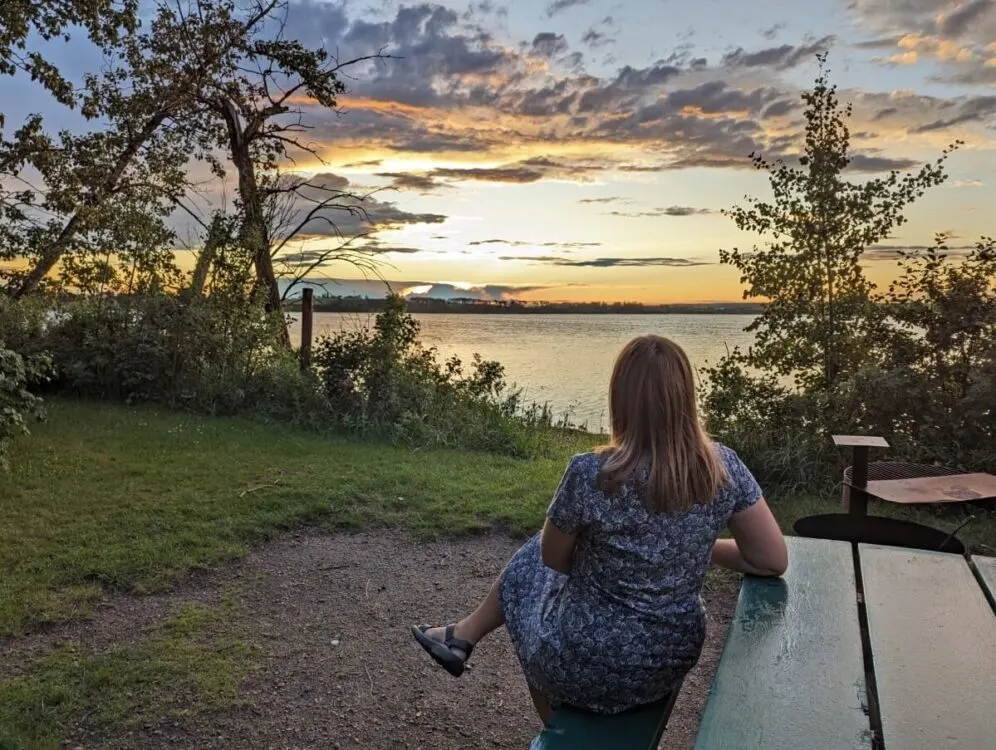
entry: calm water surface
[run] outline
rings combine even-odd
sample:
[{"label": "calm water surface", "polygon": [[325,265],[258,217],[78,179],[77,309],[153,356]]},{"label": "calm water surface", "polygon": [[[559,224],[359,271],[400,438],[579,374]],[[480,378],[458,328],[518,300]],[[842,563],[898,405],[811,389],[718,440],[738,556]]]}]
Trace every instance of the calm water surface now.
[{"label": "calm water surface", "polygon": [[[569,411],[575,422],[586,422],[589,429],[598,430],[608,423],[607,387],[614,359],[621,347],[634,336],[649,333],[667,336],[683,346],[695,367],[714,363],[734,346],[749,346],[754,338],[742,330],[753,320],[749,315],[521,315],[428,314],[415,316],[420,323],[423,343],[436,347],[442,359],[454,354],[468,363],[474,353],[504,364],[508,382],[523,390],[525,401],[549,402],[559,416]],[[316,313],[314,325],[314,337],[371,325],[374,317],[362,314]],[[297,343],[300,338],[300,326],[296,318],[291,327],[291,337]]]}]

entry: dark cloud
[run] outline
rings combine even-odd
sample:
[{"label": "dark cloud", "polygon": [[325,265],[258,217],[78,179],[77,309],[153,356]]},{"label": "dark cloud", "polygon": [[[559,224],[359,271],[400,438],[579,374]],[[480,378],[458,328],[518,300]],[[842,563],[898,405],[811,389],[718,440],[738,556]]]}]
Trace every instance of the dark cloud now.
[{"label": "dark cloud", "polygon": [[523,161],[492,168],[436,168],[429,173],[430,176],[448,179],[506,183],[530,184],[545,179],[556,179],[583,180],[590,179],[589,175],[594,172],[603,171],[607,166],[588,162],[569,163],[551,159],[547,157],[535,157]]},{"label": "dark cloud", "polygon": [[374,160],[369,160],[353,162],[343,165],[343,168],[360,168],[380,166],[384,161],[380,159],[372,159]]},{"label": "dark cloud", "polygon": [[993,0],[973,0],[957,7],[952,12],[938,16],[936,23],[936,30],[938,34],[947,37],[958,37],[965,33],[979,17],[989,12],[996,4]]},{"label": "dark cloud", "polygon": [[499,168],[437,168],[431,171],[431,175],[450,179],[505,183],[529,184],[541,180],[545,175],[544,171],[522,167],[501,167]]},{"label": "dark cloud", "polygon": [[592,0],[552,0],[546,10],[546,14],[548,17],[552,17],[568,9],[589,4]]},{"label": "dark cloud", "polygon": [[[932,248],[932,246],[920,245],[874,245],[865,250],[862,257],[869,261],[896,261],[901,259],[903,253],[910,255],[919,255]],[[975,248],[971,245],[961,245],[959,246],[951,246],[941,255],[962,256],[966,255]]]},{"label": "dark cloud", "polygon": [[545,57],[552,57],[564,53],[568,48],[568,43],[563,35],[550,32],[540,32],[534,38],[532,44],[532,49],[535,53]]},{"label": "dark cloud", "polygon": [[376,176],[392,180],[391,188],[402,190],[410,190],[425,193],[434,192],[440,189],[452,187],[451,185],[437,180],[429,175],[409,173],[377,173]]},{"label": "dark cloud", "polygon": [[742,47],[724,55],[722,62],[724,66],[732,68],[742,67],[746,68],[763,67],[770,67],[780,70],[791,68],[805,62],[811,61],[817,53],[826,51],[835,42],[835,36],[829,35],[810,43],[797,46],[786,44],[753,52],[747,52]]},{"label": "dark cloud", "polygon": [[550,260],[539,261],[535,258],[531,259],[556,266],[569,267],[610,268],[617,267],[650,267],[654,266],[675,267],[688,267],[710,265],[709,263],[687,259],[679,258],[662,257],[630,258],[604,257],[586,260],[577,260],[562,258],[554,258]]},{"label": "dark cloud", "polygon": [[333,197],[339,208],[329,207],[306,223],[300,231],[303,236],[353,237],[362,234],[420,224],[441,224],[448,218],[442,214],[408,212],[398,207],[393,203],[379,200],[372,196],[364,196],[350,192],[350,183],[347,178],[329,173],[315,175],[298,189],[299,200],[295,203],[292,224],[296,226],[305,219],[316,202]]},{"label": "dark cloud", "polygon": [[475,152],[481,150],[482,146],[481,140],[474,139],[469,141],[467,135],[462,133],[448,134],[438,132],[432,133],[424,131],[419,135],[411,136],[402,140],[386,144],[391,150],[398,152],[424,153],[459,152]]},{"label": "dark cloud", "polygon": [[535,263],[558,264],[569,259],[564,258],[561,256],[499,256],[498,259],[502,261],[525,262]]},{"label": "dark cloud", "polygon": [[849,170],[860,172],[881,172],[895,170],[904,171],[920,165],[920,161],[906,158],[892,158],[875,155],[862,154],[858,153],[851,156],[849,166]]},{"label": "dark cloud", "polygon": [[615,38],[607,33],[599,30],[593,26],[588,29],[582,37],[582,42],[591,48],[596,49],[616,42]]},{"label": "dark cloud", "polygon": [[762,117],[767,118],[781,117],[789,114],[800,107],[799,101],[790,99],[786,99],[775,102],[767,107],[763,112]]},{"label": "dark cloud", "polygon": [[[293,4],[291,35],[305,43],[310,39],[339,50],[341,58],[381,49],[400,57],[356,72],[350,83],[357,111],[348,111],[350,97],[344,97],[345,117],[315,110],[307,113],[317,119],[313,137],[331,152],[345,144],[394,150],[400,153],[497,153],[513,142],[532,147],[561,140],[587,144],[595,154],[600,144],[622,144],[643,147],[651,165],[622,165],[562,159],[529,160],[492,167],[447,168],[418,176],[438,180],[469,180],[524,184],[553,179],[584,181],[609,168],[627,171],[748,167],[751,151],[777,156],[796,150],[801,133],[767,133],[763,120],[796,114],[801,105],[792,87],[771,83],[758,86],[758,71],[789,68],[832,41],[832,37],[755,51],[735,50],[724,58],[727,69],[712,69],[684,47],[644,67],[622,66],[614,75],[599,77],[575,71],[566,73],[564,66],[577,64],[558,54],[564,43],[560,33],[544,32],[522,46],[498,42],[479,26],[444,7],[427,3],[404,7],[386,21],[350,20],[337,7],[313,1]],[[874,109],[900,108],[899,122],[941,127],[958,113],[883,100]],[[456,110],[500,114],[491,126],[483,116],[473,128],[453,124],[444,112]],[[857,166],[869,170],[894,166],[880,155],[871,155]],[[538,63],[556,53],[556,67]],[[410,179],[398,186],[415,190],[420,186]],[[371,105],[369,100],[389,102],[391,106]],[[590,27],[600,34],[607,22]]]},{"label": "dark cloud", "polygon": [[911,129],[911,132],[920,133],[941,130],[960,124],[970,122],[983,122],[991,120],[996,114],[996,96],[978,96],[963,100],[957,107],[957,111],[951,115],[921,125]]},{"label": "dark cloud", "polygon": [[886,49],[894,49],[898,44],[901,37],[897,36],[886,36],[863,41],[850,43],[850,46],[859,49],[879,50]]},{"label": "dark cloud", "polygon": [[772,26],[765,29],[760,32],[765,39],[772,40],[776,38],[779,32],[783,30],[786,25],[783,23],[777,23]]},{"label": "dark cloud", "polygon": [[686,206],[669,206],[638,212],[626,212],[612,211],[605,215],[633,218],[644,217],[684,217],[698,215],[704,215],[714,213],[712,209],[690,207]]},{"label": "dark cloud", "polygon": [[620,69],[615,79],[603,84],[596,79],[592,80],[595,85],[583,87],[583,92],[577,100],[575,111],[580,114],[603,112],[635,104],[652,89],[662,86],[682,74],[681,68],[665,63],[657,63],[645,68],[636,68],[627,65]]}]

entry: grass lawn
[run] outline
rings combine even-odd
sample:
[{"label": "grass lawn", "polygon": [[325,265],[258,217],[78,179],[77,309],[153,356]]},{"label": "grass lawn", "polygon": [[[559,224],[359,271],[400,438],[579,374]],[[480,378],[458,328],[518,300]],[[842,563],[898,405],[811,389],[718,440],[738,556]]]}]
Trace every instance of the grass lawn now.
[{"label": "grass lawn", "polygon": [[[537,528],[569,455],[590,447],[582,438],[565,438],[561,456],[528,461],[477,453],[397,448],[380,444],[323,439],[284,428],[235,419],[215,419],[146,408],[54,400],[47,423],[34,427],[32,436],[15,441],[10,472],[0,478],[0,646],[41,625],[83,617],[109,591],[153,592],[168,589],[193,571],[244,555],[248,547],[281,530],[309,522],[343,530],[390,524],[423,536],[475,532],[496,528],[525,536]],[[61,650],[26,666],[14,678],[0,678],[0,749],[57,747],[59,725],[82,712],[109,723],[141,715],[136,703],[168,685],[210,705],[234,696],[234,686],[251,663],[251,654],[223,624],[232,618],[208,611],[191,611],[149,633],[142,643],[95,654]],[[837,508],[832,500],[774,497],[771,502],[786,529],[800,516]],[[996,522],[976,522],[960,535],[967,541],[996,548]],[[951,528],[955,522],[932,518],[930,524]]]}]

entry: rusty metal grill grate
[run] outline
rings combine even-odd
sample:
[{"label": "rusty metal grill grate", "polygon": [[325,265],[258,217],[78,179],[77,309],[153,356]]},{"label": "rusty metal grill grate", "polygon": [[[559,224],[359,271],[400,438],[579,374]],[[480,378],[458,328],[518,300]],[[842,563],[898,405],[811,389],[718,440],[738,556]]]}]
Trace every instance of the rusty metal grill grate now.
[{"label": "rusty metal grill grate", "polygon": [[[903,462],[870,462],[868,466],[868,481],[879,481],[913,479],[959,475],[960,471],[941,466]],[[844,471],[844,483],[851,483],[853,472],[853,467],[849,466]]]}]

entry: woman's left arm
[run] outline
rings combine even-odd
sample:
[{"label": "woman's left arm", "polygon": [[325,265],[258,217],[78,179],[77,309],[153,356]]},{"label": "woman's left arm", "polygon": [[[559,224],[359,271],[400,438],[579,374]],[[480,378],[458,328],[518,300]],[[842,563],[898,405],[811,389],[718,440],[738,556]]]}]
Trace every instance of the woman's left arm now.
[{"label": "woman's left arm", "polygon": [[548,567],[562,574],[569,574],[572,567],[574,552],[576,544],[577,534],[569,534],[558,528],[548,517],[544,524],[541,535],[541,551],[543,563]]}]

